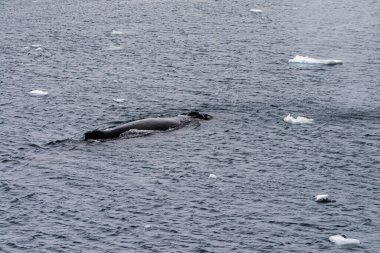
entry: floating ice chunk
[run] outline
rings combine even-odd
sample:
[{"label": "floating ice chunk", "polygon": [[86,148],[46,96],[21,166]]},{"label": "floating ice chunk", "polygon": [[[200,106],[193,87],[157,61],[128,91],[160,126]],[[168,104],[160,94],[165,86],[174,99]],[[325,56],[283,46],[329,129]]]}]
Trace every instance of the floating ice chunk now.
[{"label": "floating ice chunk", "polygon": [[107,49],[107,50],[112,51],[117,51],[123,49],[123,47],[119,45],[115,45],[111,44]]},{"label": "floating ice chunk", "polygon": [[125,99],[114,99],[112,100],[118,103],[122,103],[125,102]]},{"label": "floating ice chunk", "polygon": [[258,9],[250,9],[251,12],[258,13],[262,13],[262,10]]},{"label": "floating ice chunk", "polygon": [[320,195],[316,195],[315,197],[315,201],[318,202],[330,202],[329,195],[327,194],[324,194]]},{"label": "floating ice chunk", "polygon": [[292,63],[311,64],[316,64],[331,65],[335,65],[344,63],[340,60],[328,59],[317,59],[311,58],[306,56],[306,57],[298,55],[288,61],[290,62],[288,63]]},{"label": "floating ice chunk", "polygon": [[48,95],[48,92],[40,90],[33,90],[29,92],[31,95],[38,96],[44,96]]},{"label": "floating ice chunk", "polygon": [[359,245],[360,243],[360,241],[358,239],[348,238],[344,235],[334,235],[329,237],[329,240],[337,245],[342,246],[346,245],[349,246]]},{"label": "floating ice chunk", "polygon": [[111,33],[111,35],[119,35],[124,34],[122,32],[117,30],[113,30]]},{"label": "floating ice chunk", "polygon": [[209,178],[213,178],[214,179],[218,177],[214,174],[210,174],[209,177]]},{"label": "floating ice chunk", "polygon": [[305,117],[299,116],[296,118],[292,117],[290,114],[284,118],[284,121],[292,124],[311,124],[315,122],[313,121],[315,120],[311,119]]}]

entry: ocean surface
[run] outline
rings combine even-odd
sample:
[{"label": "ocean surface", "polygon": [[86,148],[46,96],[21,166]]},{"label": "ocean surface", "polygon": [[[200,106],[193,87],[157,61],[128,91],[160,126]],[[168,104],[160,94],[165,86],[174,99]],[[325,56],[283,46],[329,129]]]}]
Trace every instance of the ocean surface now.
[{"label": "ocean surface", "polygon": [[[191,0],[1,0],[0,8],[0,252],[272,252],[380,252],[380,1],[334,0],[273,0],[269,1]],[[122,138],[104,141],[84,141],[84,132],[98,128],[105,128],[148,117],[170,117],[195,110],[210,114],[215,119],[175,131],[158,133],[138,138]],[[321,59],[334,59],[344,61],[340,66],[288,63],[297,55]],[[360,240],[361,244],[355,247],[340,247],[329,241],[330,236],[341,234]],[[283,120],[289,114],[295,118],[299,116],[315,120],[310,124],[292,124]],[[328,194],[335,202],[321,204],[313,201],[316,194]]]}]

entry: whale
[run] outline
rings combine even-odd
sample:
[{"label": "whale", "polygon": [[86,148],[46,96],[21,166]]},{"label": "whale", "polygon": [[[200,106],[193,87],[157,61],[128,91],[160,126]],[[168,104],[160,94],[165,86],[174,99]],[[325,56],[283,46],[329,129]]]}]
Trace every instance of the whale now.
[{"label": "whale", "polygon": [[186,114],[182,114],[175,117],[159,118],[147,118],[139,120],[129,122],[119,126],[102,130],[96,129],[85,133],[85,140],[96,139],[112,139],[120,137],[122,134],[131,130],[143,130],[162,131],[173,130],[181,128],[196,120],[209,120],[213,118],[210,115],[197,112],[191,112]]}]

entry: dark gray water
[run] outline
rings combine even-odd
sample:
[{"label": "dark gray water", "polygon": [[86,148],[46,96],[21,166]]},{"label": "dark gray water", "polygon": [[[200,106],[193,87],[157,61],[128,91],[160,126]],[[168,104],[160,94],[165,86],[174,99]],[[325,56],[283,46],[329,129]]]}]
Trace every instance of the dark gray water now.
[{"label": "dark gray water", "polygon": [[[87,0],[79,1],[61,0],[1,0],[0,8],[0,251],[7,252],[379,252],[380,224],[380,82],[380,1],[344,0],[283,1],[175,0]],[[146,117],[174,116],[191,110],[198,110],[213,115],[214,119],[194,127],[132,139],[120,139],[103,142],[85,142],[83,132]],[[343,60],[343,66],[310,66],[287,63],[296,55]],[[340,248],[327,240],[336,233],[361,240],[361,246],[354,248]],[[311,118],[316,122],[309,125],[293,125],[282,121],[289,114]],[[336,202],[324,204],[314,203],[314,195],[328,193]],[[47,96],[31,96],[32,89],[49,92]],[[250,12],[252,8],[262,9],[262,13]],[[212,172],[218,178],[208,178]]]}]

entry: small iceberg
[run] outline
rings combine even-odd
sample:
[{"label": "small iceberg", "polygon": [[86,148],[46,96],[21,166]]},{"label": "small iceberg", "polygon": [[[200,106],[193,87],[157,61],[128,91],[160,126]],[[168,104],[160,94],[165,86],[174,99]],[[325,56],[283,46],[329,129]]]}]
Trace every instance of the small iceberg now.
[{"label": "small iceberg", "polygon": [[320,203],[333,202],[330,199],[328,194],[323,194],[319,195],[316,195],[315,197],[315,201]]},{"label": "small iceberg", "polygon": [[40,90],[33,90],[29,92],[31,95],[36,96],[44,96],[48,95],[48,92]]},{"label": "small iceberg", "polygon": [[358,239],[348,238],[344,235],[334,235],[329,237],[329,240],[339,246],[352,246],[359,245],[360,243],[360,241]]},{"label": "small iceberg", "polygon": [[114,102],[121,103],[125,102],[125,99],[113,99]]},{"label": "small iceberg", "polygon": [[210,174],[209,177],[209,178],[216,179],[218,177],[214,174]]},{"label": "small iceberg", "polygon": [[283,120],[288,123],[295,124],[311,124],[315,122],[313,121],[315,120],[311,119],[305,117],[299,116],[296,118],[292,117],[290,114],[283,119]]},{"label": "small iceberg", "polygon": [[111,35],[122,35],[123,33],[122,32],[117,30],[113,30],[111,33]]},{"label": "small iceberg", "polygon": [[307,56],[306,57],[298,55],[288,61],[291,63],[310,64],[316,64],[329,65],[333,65],[342,64],[344,63],[340,60],[328,59],[319,59],[311,58]]},{"label": "small iceberg", "polygon": [[262,10],[258,9],[250,9],[250,12],[258,13],[262,13]]},{"label": "small iceberg", "polygon": [[119,45],[115,45],[111,44],[107,49],[109,51],[118,51],[123,49],[123,47]]}]

